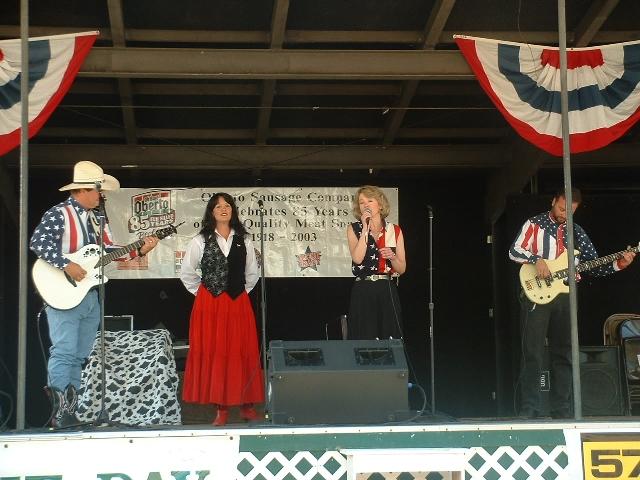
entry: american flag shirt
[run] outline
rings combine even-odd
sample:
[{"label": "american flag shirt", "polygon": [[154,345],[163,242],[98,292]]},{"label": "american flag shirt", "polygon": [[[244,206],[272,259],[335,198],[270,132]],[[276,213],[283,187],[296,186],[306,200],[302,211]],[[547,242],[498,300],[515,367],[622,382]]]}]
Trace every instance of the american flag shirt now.
[{"label": "american flag shirt", "polygon": [[[385,247],[391,247],[395,250],[401,230],[399,226],[392,223],[385,222],[383,230],[381,231],[377,240],[369,233],[367,240],[367,249],[361,265],[352,261],[352,272],[355,277],[362,277],[378,274],[391,274],[395,273],[391,266],[391,262],[379,255],[379,249]],[[363,227],[362,222],[355,222],[351,224],[356,237],[359,239],[362,233]]]},{"label": "american flag shirt", "polygon": [[[567,238],[566,223],[561,224],[552,219],[550,212],[545,212],[527,220],[523,225],[509,250],[509,256],[511,260],[522,264],[526,263],[535,264],[538,259],[553,260],[557,258],[566,250]],[[581,254],[576,259],[576,263],[592,260],[598,257],[596,250],[585,231],[578,225],[574,223],[575,247]],[[601,276],[608,275],[621,269],[617,260],[612,263],[595,268],[589,271],[590,275]]]},{"label": "american flag shirt", "polygon": [[[60,269],[64,269],[71,261],[63,255],[76,252],[85,245],[98,243],[97,227],[94,226],[95,218],[93,213],[81,206],[71,195],[67,200],[56,205],[45,212],[40,222],[33,233],[30,242],[30,248],[39,258]],[[109,251],[119,248],[113,243],[111,232],[107,223],[104,230],[103,243],[105,250]],[[130,258],[137,256],[132,251]]]}]

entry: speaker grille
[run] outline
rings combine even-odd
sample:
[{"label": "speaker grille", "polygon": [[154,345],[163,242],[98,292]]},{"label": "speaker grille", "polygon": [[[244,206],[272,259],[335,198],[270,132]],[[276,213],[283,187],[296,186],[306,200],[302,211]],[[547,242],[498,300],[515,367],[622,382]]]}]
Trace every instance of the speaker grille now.
[{"label": "speaker grille", "polygon": [[322,349],[318,348],[310,348],[308,349],[284,349],[284,353],[285,365],[290,367],[293,366],[320,366],[324,365],[324,358]]},{"label": "speaker grille", "polygon": [[392,348],[354,348],[356,363],[359,365],[395,365],[395,364]]},{"label": "speaker grille", "polygon": [[601,412],[601,414],[612,413],[616,413],[616,406],[619,402],[619,381],[613,377],[606,364],[597,366],[592,364],[587,367],[583,366],[581,373],[581,382],[583,405],[583,409],[585,413],[592,412]]}]

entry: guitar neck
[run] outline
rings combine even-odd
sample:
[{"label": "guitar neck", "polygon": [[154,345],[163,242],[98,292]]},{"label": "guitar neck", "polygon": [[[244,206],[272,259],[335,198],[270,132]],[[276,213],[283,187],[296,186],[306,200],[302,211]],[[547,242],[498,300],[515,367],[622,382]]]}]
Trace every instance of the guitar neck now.
[{"label": "guitar neck", "polygon": [[[624,253],[628,252],[635,253],[639,252],[640,246],[637,246],[614,253],[588,261],[576,265],[576,272],[578,273],[590,270],[611,263],[616,260],[622,257]],[[568,275],[568,268],[557,272],[558,278],[566,278]]]},{"label": "guitar neck", "polygon": [[96,266],[100,265],[104,266],[108,264],[114,260],[121,257],[125,254],[129,253],[144,245],[144,240],[142,239],[137,241],[123,247],[117,249],[107,254],[102,256],[100,260]]}]

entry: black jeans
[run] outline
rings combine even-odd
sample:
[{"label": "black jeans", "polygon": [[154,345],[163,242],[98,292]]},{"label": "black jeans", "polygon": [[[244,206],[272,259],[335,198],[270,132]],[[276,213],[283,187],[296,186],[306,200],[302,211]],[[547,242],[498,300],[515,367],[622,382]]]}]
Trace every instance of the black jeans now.
[{"label": "black jeans", "polygon": [[571,340],[571,332],[568,294],[559,294],[553,301],[545,305],[533,304],[522,294],[520,299],[521,309],[522,361],[520,380],[521,384],[521,392],[520,413],[525,414],[531,414],[536,415],[540,413],[540,380],[545,350],[545,338],[548,338],[550,358],[551,387],[550,398],[550,415],[557,417],[569,417],[571,413],[572,375]]}]

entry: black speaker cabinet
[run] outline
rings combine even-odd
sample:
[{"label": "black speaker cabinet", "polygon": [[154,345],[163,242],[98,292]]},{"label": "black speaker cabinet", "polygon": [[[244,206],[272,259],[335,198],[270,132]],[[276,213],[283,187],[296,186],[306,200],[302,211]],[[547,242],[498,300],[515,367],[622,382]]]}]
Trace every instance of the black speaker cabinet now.
[{"label": "black speaker cabinet", "polygon": [[583,414],[594,416],[625,415],[625,403],[621,383],[619,352],[618,346],[585,346],[580,348],[580,360],[582,403]]},{"label": "black speaker cabinet", "polygon": [[[617,346],[580,346],[580,362],[582,405],[582,413],[586,416],[603,416],[624,415],[626,406],[625,398],[623,393],[620,369],[619,351]],[[549,415],[549,392],[552,387],[549,368],[549,354],[547,348],[540,380],[541,396],[541,415]]]},{"label": "black speaker cabinet", "polygon": [[273,424],[329,424],[382,423],[405,418],[408,413],[408,371],[402,342],[398,340],[366,340],[286,341],[277,340],[270,343],[268,374],[267,409]]}]

